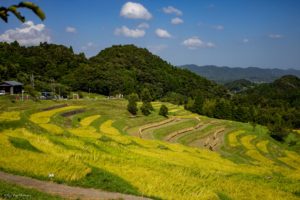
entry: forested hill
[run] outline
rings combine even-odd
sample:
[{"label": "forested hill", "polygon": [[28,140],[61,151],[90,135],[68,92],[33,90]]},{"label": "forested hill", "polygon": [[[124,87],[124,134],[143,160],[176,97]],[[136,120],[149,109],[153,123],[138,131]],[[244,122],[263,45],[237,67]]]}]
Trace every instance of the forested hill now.
[{"label": "forested hill", "polygon": [[88,61],[83,54],[74,54],[72,47],[67,47],[60,45],[41,43],[39,46],[27,47],[20,46],[16,41],[11,44],[0,42],[0,81],[12,80],[16,80],[28,85],[32,84],[31,78],[34,77],[34,84],[37,90],[42,90],[51,91],[51,87],[55,85],[61,87],[62,91],[69,87],[63,84],[66,80],[67,76],[70,74],[83,63],[87,63]]},{"label": "forested hill", "polygon": [[[107,94],[110,92],[119,91],[126,94],[133,92],[139,92],[143,87],[147,87],[151,92],[154,97],[159,98],[171,92],[187,96],[196,96],[199,92],[204,96],[210,97],[221,96],[227,94],[224,88],[187,70],[177,68],[171,65],[157,56],[152,54],[146,49],[139,48],[133,45],[118,45],[105,49],[95,56],[90,59],[90,66],[93,73],[86,74],[84,68],[80,68],[75,72],[75,76],[85,75],[83,77],[97,84],[91,87],[105,86],[97,89],[100,93]],[[83,80],[83,82],[79,89],[87,87],[89,86],[84,83],[90,83]]]},{"label": "forested hill", "polygon": [[190,64],[192,65],[185,65],[180,68],[184,68],[196,73],[201,76],[205,77],[210,80],[215,81],[219,83],[224,83],[231,82],[237,80],[244,79],[249,80],[249,81],[258,83],[265,82],[272,82],[277,79],[285,75],[294,75],[300,77],[300,70],[290,69],[282,70],[284,69],[264,69],[255,67],[241,68],[220,67],[211,65],[212,66],[200,66],[194,65]]},{"label": "forested hill", "polygon": [[283,108],[292,107],[300,110],[300,79],[297,77],[292,75],[288,75],[280,78],[271,83],[261,84],[253,88],[248,90],[243,94],[249,102],[246,104],[251,103],[262,106],[268,105],[274,107],[285,107]]},{"label": "forested hill", "polygon": [[133,45],[123,45],[113,46],[102,51],[94,57],[88,59],[82,54],[75,54],[72,48],[59,45],[43,43],[38,46],[32,47],[22,47],[16,42],[10,44],[4,43],[0,43],[0,80],[16,80],[24,83],[28,85],[32,82],[30,78],[33,76],[36,90],[51,90],[57,86],[61,92],[73,90],[78,91],[89,91],[107,95],[112,95],[118,93],[128,94],[133,92],[140,93],[143,87],[147,87],[154,98],[160,98],[166,95],[185,97],[194,97],[201,94],[205,97],[221,97],[227,94],[226,89],[185,69],[180,69],[171,65],[157,56],[153,55],[146,49],[139,48]]}]

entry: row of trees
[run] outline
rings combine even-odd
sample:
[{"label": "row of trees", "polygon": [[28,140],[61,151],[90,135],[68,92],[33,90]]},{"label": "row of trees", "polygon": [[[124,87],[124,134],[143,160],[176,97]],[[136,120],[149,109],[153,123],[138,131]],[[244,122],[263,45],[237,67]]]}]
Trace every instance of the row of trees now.
[{"label": "row of trees", "polygon": [[[130,94],[127,98],[128,98],[128,102],[127,109],[132,115],[136,115],[138,111],[137,103],[139,100],[140,98],[142,101],[142,105],[140,108],[140,109],[143,114],[143,115],[148,116],[154,109],[151,103],[152,99],[151,95],[148,89],[146,88],[144,88],[141,93],[140,97],[135,93]],[[168,108],[164,105],[162,105],[159,112],[160,115],[167,117],[168,113]]]}]

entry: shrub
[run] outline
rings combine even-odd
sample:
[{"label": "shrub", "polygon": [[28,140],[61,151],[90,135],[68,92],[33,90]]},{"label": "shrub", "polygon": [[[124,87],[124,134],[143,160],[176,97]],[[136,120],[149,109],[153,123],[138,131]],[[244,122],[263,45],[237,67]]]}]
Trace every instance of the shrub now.
[{"label": "shrub", "polygon": [[140,109],[141,109],[142,113],[146,116],[148,116],[151,112],[151,106],[152,108],[151,103],[147,102],[143,102],[143,103]]},{"label": "shrub", "polygon": [[278,124],[274,124],[272,125],[268,125],[269,133],[272,138],[278,141],[281,141],[281,143],[288,134],[288,132],[286,128]]},{"label": "shrub", "polygon": [[294,133],[290,133],[285,139],[285,141],[289,146],[293,146],[297,144],[298,140],[296,135]]},{"label": "shrub", "polygon": [[137,105],[137,103],[135,102],[129,101],[127,107],[127,109],[132,115],[136,115],[138,110]]},{"label": "shrub", "polygon": [[159,115],[166,117],[168,116],[168,110],[167,106],[163,105],[161,105],[159,113]]},{"label": "shrub", "polygon": [[133,93],[126,98],[128,98],[128,102],[127,109],[131,114],[136,115],[138,110],[137,106],[138,96],[137,94]]}]

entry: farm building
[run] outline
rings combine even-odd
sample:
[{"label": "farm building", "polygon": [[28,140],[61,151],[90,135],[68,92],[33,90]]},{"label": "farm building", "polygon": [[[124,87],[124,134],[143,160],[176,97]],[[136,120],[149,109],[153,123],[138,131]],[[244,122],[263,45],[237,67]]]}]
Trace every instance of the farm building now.
[{"label": "farm building", "polygon": [[23,88],[23,84],[19,82],[15,81],[5,81],[0,83],[0,90],[4,90],[5,92],[5,93],[13,95],[11,94],[17,94],[21,93]]}]

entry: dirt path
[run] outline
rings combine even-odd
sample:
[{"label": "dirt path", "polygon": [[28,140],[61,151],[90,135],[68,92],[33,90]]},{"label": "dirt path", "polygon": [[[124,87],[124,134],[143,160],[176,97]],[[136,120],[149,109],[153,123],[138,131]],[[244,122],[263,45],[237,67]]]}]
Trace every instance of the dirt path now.
[{"label": "dirt path", "polygon": [[177,142],[180,138],[184,137],[189,134],[193,134],[192,133],[201,131],[205,129],[209,126],[212,125],[216,125],[217,127],[218,123],[214,122],[210,122],[206,123],[207,122],[201,122],[199,119],[199,124],[197,125],[195,130],[190,132],[186,132],[175,136],[170,139],[169,142]]},{"label": "dirt path", "polygon": [[[147,130],[152,129],[159,127],[160,127],[173,123],[175,121],[181,120],[175,117],[170,117],[172,118],[155,123],[147,124],[143,126],[140,129],[139,127],[138,133],[140,138],[147,138],[146,134],[142,133]],[[152,138],[152,139],[154,138],[150,137],[147,139]],[[151,133],[150,135],[152,135]]]},{"label": "dirt path", "polygon": [[164,138],[164,140],[170,142],[173,138],[178,137],[178,136],[183,134],[186,133],[197,130],[197,129],[201,128],[202,124],[200,119],[198,117],[194,118],[197,119],[199,122],[196,126],[192,127],[190,127],[176,131],[171,133]]},{"label": "dirt path", "polygon": [[140,197],[136,196],[123,194],[119,193],[107,192],[96,189],[90,189],[86,188],[74,187],[56,183],[37,180],[32,178],[15,175],[9,174],[4,172],[0,172],[0,180],[10,183],[16,184],[23,187],[28,188],[32,188],[42,192],[60,196],[67,199],[71,199],[92,200],[104,200],[113,199],[136,200],[149,200],[149,198]]}]

